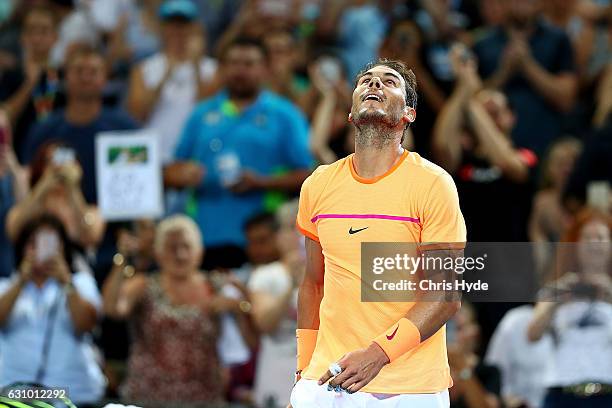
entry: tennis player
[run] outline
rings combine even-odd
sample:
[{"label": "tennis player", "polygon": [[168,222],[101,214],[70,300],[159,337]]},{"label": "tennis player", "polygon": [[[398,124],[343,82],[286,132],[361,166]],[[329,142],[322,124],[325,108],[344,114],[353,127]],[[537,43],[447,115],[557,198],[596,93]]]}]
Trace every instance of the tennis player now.
[{"label": "tennis player", "polygon": [[453,180],[444,170],[416,154],[403,149],[401,143],[404,133],[416,117],[416,77],[402,62],[381,60],[371,64],[358,75],[349,120],[356,128],[355,153],[330,165],[321,166],[303,183],[296,226],[306,237],[307,260],[305,277],[299,289],[297,342],[298,346],[298,378],[291,395],[292,408],[337,407],[382,407],[436,408],[449,406],[448,388],[452,386],[445,341],[445,324],[460,307],[460,301],[361,302],[361,242],[415,242],[425,256],[456,255],[465,247],[466,230]]}]

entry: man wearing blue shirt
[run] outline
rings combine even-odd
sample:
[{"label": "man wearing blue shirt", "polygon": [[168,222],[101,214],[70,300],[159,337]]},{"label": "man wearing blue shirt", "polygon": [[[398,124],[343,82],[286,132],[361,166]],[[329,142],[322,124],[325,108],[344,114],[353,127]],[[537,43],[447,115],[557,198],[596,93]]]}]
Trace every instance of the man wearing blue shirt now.
[{"label": "man wearing blue shirt", "polygon": [[186,123],[175,153],[177,161],[166,168],[165,181],[168,186],[189,189],[191,197],[186,210],[197,222],[202,230],[207,248],[205,267],[237,267],[245,260],[243,226],[248,217],[263,210],[273,211],[283,201],[279,194],[285,192],[297,192],[310,171],[313,160],[308,147],[308,126],[305,117],[291,102],[262,89],[267,71],[265,50],[260,42],[248,39],[237,39],[226,47],[222,55],[220,70],[225,89],[196,107]]},{"label": "man wearing blue shirt", "polygon": [[95,136],[100,132],[118,130],[131,130],[137,128],[137,124],[123,111],[103,106],[103,93],[107,77],[104,57],[96,50],[89,48],[81,48],[73,52],[69,57],[65,67],[65,82],[67,97],[66,108],[53,113],[44,121],[38,124],[32,129],[28,139],[25,157],[26,163],[30,163],[39,148],[44,144],[52,140],[60,140],[71,146],[75,151],[83,170],[82,185],[83,194],[89,203],[97,203],[95,165]]},{"label": "man wearing blue shirt", "polygon": [[[138,125],[124,111],[103,106],[103,91],[107,82],[106,62],[102,54],[93,48],[81,47],[69,54],[65,67],[65,84],[67,100],[65,109],[54,112],[45,120],[37,124],[31,129],[25,154],[25,162],[29,165],[42,145],[57,139],[73,148],[83,171],[81,186],[84,197],[88,203],[97,204],[95,145],[95,138],[98,133],[106,131],[131,130],[136,129]],[[115,250],[115,226],[108,225],[104,239],[97,251],[95,267],[96,277],[101,280],[109,270]]]}]

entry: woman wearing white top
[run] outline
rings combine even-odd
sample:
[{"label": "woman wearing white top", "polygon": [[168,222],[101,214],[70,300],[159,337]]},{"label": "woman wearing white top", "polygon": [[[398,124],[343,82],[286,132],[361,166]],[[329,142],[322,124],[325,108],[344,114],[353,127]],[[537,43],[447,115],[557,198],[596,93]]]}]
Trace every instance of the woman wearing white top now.
[{"label": "woman wearing white top", "polygon": [[132,70],[127,100],[127,108],[133,117],[142,122],[148,128],[155,129],[161,138],[159,146],[163,162],[167,163],[172,159],[175,147],[184,123],[198,101],[216,92],[218,88],[217,81],[213,81],[217,66],[216,61],[205,56],[205,42],[203,29],[195,22],[198,16],[196,7],[190,0],[171,0],[162,4],[160,8],[162,51],[145,60]]},{"label": "woman wearing white top", "polygon": [[553,284],[554,289],[559,295],[559,302],[539,302],[536,307],[528,329],[528,337],[530,341],[538,341],[547,331],[551,334],[553,345],[551,365],[547,380],[548,391],[544,403],[544,408],[603,408],[612,406],[612,278],[611,274],[612,256],[611,243],[612,218],[607,214],[588,209],[578,215],[569,229],[565,241],[575,243],[570,249],[576,249],[575,256],[567,259],[574,265],[566,264],[561,272],[567,272]]},{"label": "woman wearing white top", "polygon": [[74,257],[73,246],[61,221],[52,215],[46,214],[29,219],[20,230],[15,244],[16,270],[12,277],[0,279],[0,345],[2,352],[0,363],[0,386],[4,387],[16,383],[37,383],[45,386],[68,389],[68,397],[79,406],[96,403],[104,396],[105,380],[96,360],[91,334],[102,311],[102,300],[93,275],[82,269]]}]

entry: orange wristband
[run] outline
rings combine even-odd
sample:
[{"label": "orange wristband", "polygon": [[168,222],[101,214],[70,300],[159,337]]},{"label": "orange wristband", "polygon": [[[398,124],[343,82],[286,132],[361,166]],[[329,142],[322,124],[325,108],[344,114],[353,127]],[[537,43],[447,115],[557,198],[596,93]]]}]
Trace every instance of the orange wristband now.
[{"label": "orange wristband", "polygon": [[306,368],[309,364],[316,345],[318,330],[312,329],[296,329],[297,347],[297,371],[300,371]]},{"label": "orange wristband", "polygon": [[392,362],[400,356],[419,345],[421,341],[421,335],[417,327],[408,318],[402,318],[384,333],[373,340],[375,342],[382,348],[391,362]]}]

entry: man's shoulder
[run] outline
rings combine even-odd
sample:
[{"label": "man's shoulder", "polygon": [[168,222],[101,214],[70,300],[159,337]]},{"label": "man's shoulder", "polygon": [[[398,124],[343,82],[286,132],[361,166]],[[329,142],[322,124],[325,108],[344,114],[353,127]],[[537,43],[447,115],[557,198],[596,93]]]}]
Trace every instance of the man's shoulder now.
[{"label": "man's shoulder", "polygon": [[39,147],[44,143],[53,139],[60,139],[64,138],[71,133],[68,129],[69,125],[65,118],[63,109],[53,112],[43,120],[34,124],[29,131],[26,147],[25,158],[26,163],[29,163],[34,157]]},{"label": "man's shoulder", "polygon": [[34,124],[34,125],[30,131],[33,136],[33,141],[40,141],[63,136],[67,131],[65,130],[69,124],[65,118],[64,109],[60,110],[57,110],[53,112],[43,120]]},{"label": "man's shoulder", "polygon": [[350,156],[347,157],[340,159],[333,163],[324,165],[319,165],[304,182],[304,185],[306,185],[310,188],[318,189],[322,189],[338,175],[347,164]]},{"label": "man's shoulder", "polygon": [[420,179],[424,178],[433,180],[440,178],[450,177],[449,173],[440,166],[414,152],[410,152],[405,160],[405,164],[408,168],[408,171],[416,177]]}]

